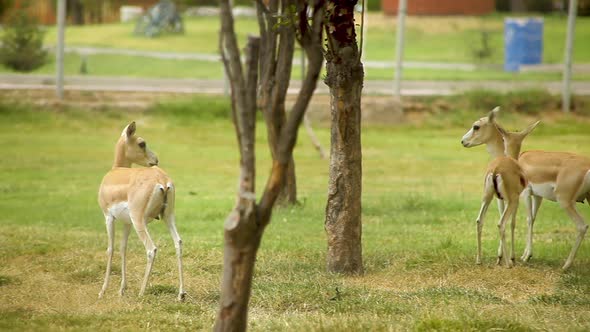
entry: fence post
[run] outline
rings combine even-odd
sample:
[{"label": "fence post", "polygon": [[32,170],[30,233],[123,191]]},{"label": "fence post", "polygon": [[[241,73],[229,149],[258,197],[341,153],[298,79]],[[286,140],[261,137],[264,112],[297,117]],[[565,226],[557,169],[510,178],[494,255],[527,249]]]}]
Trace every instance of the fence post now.
[{"label": "fence post", "polygon": [[402,68],[403,56],[404,40],[405,20],[407,5],[407,0],[399,0],[397,18],[396,45],[396,58],[394,78],[394,95],[401,99],[401,86]]},{"label": "fence post", "polygon": [[64,97],[64,55],[65,33],[66,0],[58,0],[57,5],[57,21],[58,29],[56,57],[56,94],[61,101]]},{"label": "fence post", "polygon": [[575,24],[577,12],[577,0],[570,0],[569,3],[568,17],[566,41],[565,53],[564,57],[563,80],[562,103],[562,110],[566,113],[570,111],[571,91],[571,82],[572,64],[573,42],[575,30]]}]

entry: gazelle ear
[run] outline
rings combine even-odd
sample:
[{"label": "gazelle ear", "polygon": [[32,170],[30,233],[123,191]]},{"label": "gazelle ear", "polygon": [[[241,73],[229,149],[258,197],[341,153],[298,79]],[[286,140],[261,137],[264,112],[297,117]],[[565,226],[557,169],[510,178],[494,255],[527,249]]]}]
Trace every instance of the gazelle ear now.
[{"label": "gazelle ear", "polygon": [[133,121],[126,127],[125,134],[127,138],[129,138],[133,136],[136,130],[136,126],[135,121]]},{"label": "gazelle ear", "polygon": [[488,115],[488,120],[490,121],[494,121],[495,116],[496,116],[500,109],[499,105],[498,107],[497,105]]},{"label": "gazelle ear", "polygon": [[537,121],[529,125],[527,128],[520,132],[520,135],[525,136],[526,136],[532,132],[540,122],[540,120]]}]

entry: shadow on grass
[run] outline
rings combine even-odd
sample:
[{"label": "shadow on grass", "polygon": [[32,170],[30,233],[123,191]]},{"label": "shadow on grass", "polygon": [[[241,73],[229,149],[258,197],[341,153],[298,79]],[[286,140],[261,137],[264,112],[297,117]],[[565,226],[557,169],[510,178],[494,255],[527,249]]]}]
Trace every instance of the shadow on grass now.
[{"label": "shadow on grass", "polygon": [[490,319],[490,320],[467,319],[463,320],[453,320],[449,319],[429,318],[431,319],[420,320],[415,326],[414,330],[417,331],[533,331],[533,329],[516,322]]}]

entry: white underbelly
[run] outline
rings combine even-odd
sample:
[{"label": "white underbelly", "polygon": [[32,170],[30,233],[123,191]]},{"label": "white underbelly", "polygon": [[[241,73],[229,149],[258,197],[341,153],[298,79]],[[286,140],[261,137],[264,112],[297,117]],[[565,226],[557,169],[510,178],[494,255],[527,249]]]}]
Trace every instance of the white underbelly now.
[{"label": "white underbelly", "polygon": [[128,202],[120,202],[111,206],[108,210],[109,214],[115,218],[115,220],[119,220],[123,221],[127,223],[131,223],[131,219],[130,215]]},{"label": "white underbelly", "polygon": [[553,182],[547,182],[545,183],[529,183],[530,186],[533,194],[537,196],[543,197],[545,199],[553,201],[556,201],[555,189],[555,185],[557,185]]}]

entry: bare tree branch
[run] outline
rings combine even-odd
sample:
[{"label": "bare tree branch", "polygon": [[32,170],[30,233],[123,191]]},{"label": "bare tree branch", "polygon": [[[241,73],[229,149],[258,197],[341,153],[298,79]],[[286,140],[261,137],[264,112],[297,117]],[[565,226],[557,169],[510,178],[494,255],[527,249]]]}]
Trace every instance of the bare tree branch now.
[{"label": "bare tree branch", "polygon": [[[261,199],[258,206],[259,220],[263,221],[262,227],[265,227],[270,218],[271,210],[278,196],[288,163],[297,138],[298,129],[317,84],[323,60],[323,56],[321,44],[317,43],[307,43],[303,46],[308,58],[309,64],[300,92],[295,103],[283,128],[279,139],[277,159],[274,160],[270,176]],[[321,23],[317,23],[316,20],[323,20],[323,0],[319,0],[315,2],[313,17],[313,26],[318,27],[319,34],[311,34],[310,38],[321,41]]]}]

